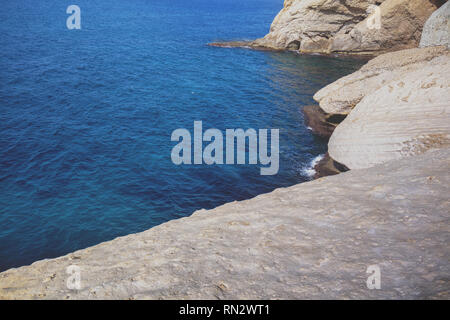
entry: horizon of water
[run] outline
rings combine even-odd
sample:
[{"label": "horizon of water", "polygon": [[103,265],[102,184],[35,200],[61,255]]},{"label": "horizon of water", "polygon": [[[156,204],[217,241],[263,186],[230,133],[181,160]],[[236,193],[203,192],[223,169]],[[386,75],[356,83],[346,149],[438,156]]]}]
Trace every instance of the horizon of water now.
[{"label": "horizon of water", "polygon": [[[281,0],[182,0],[78,1],[74,3],[52,0],[41,1],[15,0],[3,4],[0,13],[0,154],[0,271],[28,264],[44,258],[53,258],[121,236],[146,230],[169,220],[187,216],[199,209],[211,209],[227,202],[244,199],[309,180],[311,161],[327,150],[326,141],[313,136],[303,123],[302,107],[314,103],[312,96],[316,91],[335,80],[358,69],[365,61],[346,57],[306,56],[290,53],[217,48],[206,45],[213,41],[253,39],[266,35],[273,19],[283,5]],[[206,165],[176,166],[171,161],[171,132],[180,127],[191,131],[195,120],[202,120],[204,128],[280,129],[280,170],[276,176],[260,176],[260,165]],[[76,3],[81,9],[81,30],[67,30],[66,7]]]}]

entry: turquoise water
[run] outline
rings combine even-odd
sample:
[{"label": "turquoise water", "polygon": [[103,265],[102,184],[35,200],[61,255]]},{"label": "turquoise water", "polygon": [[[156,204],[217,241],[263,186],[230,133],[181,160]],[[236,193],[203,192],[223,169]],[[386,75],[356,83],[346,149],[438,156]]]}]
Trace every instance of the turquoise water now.
[{"label": "turquoise water", "polygon": [[[326,151],[326,142],[312,136],[303,123],[302,106],[313,103],[312,96],[321,87],[357,69],[364,61],[351,59],[208,47],[206,43],[222,40],[255,39],[267,33],[273,18],[282,6],[282,0],[148,0],[49,1],[15,0],[1,3],[0,17],[0,270],[27,264],[40,259],[55,257],[120,236],[145,230],[169,220],[189,215],[197,209],[214,207],[230,201],[245,199],[308,180],[305,170],[314,157]],[[204,128],[280,129],[280,172],[273,176],[260,176],[260,165],[221,166],[217,165],[177,166],[171,162],[170,153],[175,143],[170,141],[172,130],[185,127],[192,132],[194,120],[202,120]],[[76,3],[81,9],[81,30],[66,29],[66,6]]]}]

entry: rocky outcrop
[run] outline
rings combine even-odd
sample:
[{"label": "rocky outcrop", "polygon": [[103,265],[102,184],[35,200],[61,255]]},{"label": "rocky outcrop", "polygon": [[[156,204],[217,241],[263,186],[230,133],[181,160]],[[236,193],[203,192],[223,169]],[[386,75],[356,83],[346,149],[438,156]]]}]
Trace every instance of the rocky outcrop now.
[{"label": "rocky outcrop", "polygon": [[390,82],[402,79],[409,73],[417,70],[421,70],[428,65],[435,65],[438,69],[440,61],[433,59],[449,53],[445,47],[432,47],[421,49],[417,48],[394,52],[381,55],[371,60],[359,70],[349,75],[339,79],[331,84],[320,90],[314,95],[314,99],[320,104],[320,108],[326,113],[330,115],[336,114],[345,116],[367,95],[376,91]]},{"label": "rocky outcrop", "polygon": [[[31,265],[0,273],[0,299],[160,299],[178,298],[201,299],[272,299],[276,298],[307,299],[329,298],[346,299],[382,299],[433,298],[450,299],[450,286],[449,281],[450,231],[447,222],[450,217],[450,150],[446,149],[368,169],[357,170],[277,190],[246,201],[230,203],[209,211],[201,210],[186,218],[174,220],[141,233],[123,237],[55,259],[39,261]],[[370,265],[379,266],[381,274],[381,289],[369,290],[366,285],[368,275],[366,271]],[[67,268],[73,265],[80,267],[80,290],[67,289]]]},{"label": "rocky outcrop", "polygon": [[420,47],[444,45],[450,50],[450,2],[448,2],[441,7],[441,8],[434,12],[431,16],[427,21],[424,27],[420,43]]},{"label": "rocky outcrop", "polygon": [[250,47],[260,49],[297,50],[303,53],[325,53],[378,54],[384,52],[416,47],[419,43],[423,25],[436,8],[440,5],[440,1],[426,0],[329,0],[285,0],[284,7],[276,17],[271,25],[270,32],[263,38],[248,42],[213,43],[214,46],[241,47]]},{"label": "rocky outcrop", "polygon": [[[380,163],[422,153],[432,149],[450,146],[450,83],[449,79],[450,69],[450,56],[449,51],[429,61],[419,63],[419,67],[408,67],[400,72],[396,69],[388,73],[388,78],[384,77],[384,82],[372,79],[370,85],[376,84],[375,88],[361,100],[342,123],[336,128],[331,137],[328,145],[330,157],[351,169],[367,168]],[[396,52],[400,57],[404,52]]]},{"label": "rocky outcrop", "polygon": [[284,7],[274,20],[270,29],[270,33],[263,38],[254,41],[253,46],[267,47],[278,49],[284,49],[299,50],[303,52],[329,52],[330,39],[337,33],[343,29],[347,30],[366,18],[367,14],[367,10],[372,1],[368,1],[344,0],[340,1],[320,0],[285,0]]},{"label": "rocky outcrop", "polygon": [[423,26],[432,13],[436,10],[437,6],[429,0],[386,0],[378,7],[374,6],[369,16],[349,30],[341,30],[331,41],[329,51],[334,52],[376,54],[385,52],[417,47],[420,40]]}]

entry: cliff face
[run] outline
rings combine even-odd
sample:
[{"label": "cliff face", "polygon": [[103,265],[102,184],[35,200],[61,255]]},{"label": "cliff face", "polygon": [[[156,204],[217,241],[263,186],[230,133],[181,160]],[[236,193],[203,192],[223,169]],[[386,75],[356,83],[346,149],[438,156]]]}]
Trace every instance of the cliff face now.
[{"label": "cliff face", "polygon": [[[318,91],[313,97],[319,104],[319,106],[307,106],[303,108],[306,125],[310,127],[314,133],[326,138],[330,138],[337,127],[358,104],[367,96],[376,92],[384,86],[390,83],[400,82],[411,73],[416,72],[420,72],[431,66],[435,69],[441,68],[440,63],[446,58],[438,58],[444,56],[448,57],[449,53],[445,46],[437,46],[439,47],[416,48],[383,54],[371,60],[359,70],[334,82]],[[432,98],[443,103],[445,102],[446,94]],[[379,106],[376,104],[370,107],[375,110]],[[444,63],[441,67],[445,68],[448,64]],[[426,102],[423,108],[425,109],[428,104]],[[431,126],[434,119],[430,119]],[[386,121],[389,122],[389,117],[386,117]],[[384,137],[389,140],[389,135]],[[321,168],[321,163],[316,170]],[[424,91],[420,87],[418,91]],[[340,164],[347,166],[344,162]],[[391,106],[392,110],[396,107]]]},{"label": "cliff face", "polygon": [[448,2],[439,9],[433,13],[431,17],[427,21],[424,27],[420,44],[420,47],[435,46],[442,45],[446,45],[449,50],[450,48],[450,2]]},{"label": "cliff face", "polygon": [[324,113],[346,115],[367,95],[375,91],[390,82],[402,79],[407,74],[413,71],[420,70],[429,64],[434,59],[448,53],[445,47],[430,47],[421,49],[417,48],[394,52],[381,55],[371,60],[359,70],[334,82],[318,91],[313,97],[319,104]]},{"label": "cliff face", "polygon": [[338,125],[329,142],[329,153],[332,158],[352,169],[371,167],[376,164],[391,160],[426,152],[432,149],[450,146],[450,84],[448,75],[450,74],[450,52],[422,64],[416,69],[398,73],[395,80],[387,81],[377,89],[365,96],[356,106],[342,123]]},{"label": "cliff face", "polygon": [[367,17],[367,10],[371,1],[344,0],[340,1],[322,0],[285,0],[284,7],[274,20],[271,26],[270,33],[262,39],[258,39],[253,44],[280,49],[289,49],[300,50],[306,52],[328,52],[331,38],[340,31],[344,31],[349,30],[359,22],[363,20]]},{"label": "cliff face", "polygon": [[374,54],[408,48],[417,47],[423,26],[427,19],[438,6],[435,1],[425,0],[319,0],[285,0],[284,7],[274,20],[270,29],[270,33],[263,38],[254,41],[251,45],[257,47],[297,50],[304,52],[332,53],[333,52]]},{"label": "cliff face", "polygon": [[[422,46],[429,45],[432,46],[398,51],[381,55],[370,61],[358,71],[340,79],[317,92],[314,98],[321,105],[318,109],[326,115],[325,119],[338,115],[342,117],[347,116],[332,132],[328,147],[329,157],[350,169],[366,168],[387,161],[427,152],[428,150],[450,146],[450,83],[449,79],[450,69],[450,43],[447,29],[450,24],[450,4],[447,3],[434,13],[426,23],[426,27],[421,42]],[[325,126],[321,123],[318,130]]]},{"label": "cliff face", "polygon": [[[0,273],[0,299],[34,298],[39,299],[272,299],[401,299],[450,298],[448,279],[450,268],[448,263],[450,234],[447,222],[450,217],[450,204],[448,200],[450,181],[450,148],[362,170],[355,170],[335,176],[276,190],[247,201],[230,203],[212,210],[201,210],[186,218],[174,220],[141,233],[123,237],[55,259],[40,261],[28,266]],[[381,290],[369,290],[366,285],[368,275],[365,270],[372,265],[378,265],[381,273]],[[75,265],[80,268],[80,290],[69,289],[66,284],[68,279],[67,267]]]},{"label": "cliff face", "polygon": [[417,47],[420,40],[423,26],[431,14],[436,10],[437,6],[430,1],[426,0],[385,0],[379,7],[379,21],[375,18],[376,13],[375,11],[364,20],[359,23],[348,32],[340,32],[332,39],[329,50],[331,52],[342,52],[363,53],[376,54],[384,52],[393,51]]}]

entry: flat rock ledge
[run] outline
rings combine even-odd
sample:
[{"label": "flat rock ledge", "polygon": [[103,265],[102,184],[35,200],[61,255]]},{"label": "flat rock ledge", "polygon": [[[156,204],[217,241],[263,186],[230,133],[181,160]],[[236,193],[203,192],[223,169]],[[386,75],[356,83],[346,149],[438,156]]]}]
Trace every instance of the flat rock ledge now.
[{"label": "flat rock ledge", "polygon": [[265,47],[254,44],[254,41],[225,41],[223,42],[216,42],[208,43],[208,46],[226,48],[243,48],[259,50],[274,51],[282,51],[284,50],[280,48],[278,49]]},{"label": "flat rock ledge", "polygon": [[[189,217],[171,221],[144,232],[123,237],[55,259],[39,261],[31,265],[0,273],[0,299],[276,299],[375,299],[450,298],[450,221],[450,149],[442,149],[384,164],[369,169],[353,170],[342,174],[284,188],[245,201],[230,203],[211,210],[199,210]],[[81,290],[67,289],[67,268],[72,264],[81,268]],[[381,270],[381,289],[368,290],[366,269],[374,264]]]},{"label": "flat rock ledge", "polygon": [[371,52],[351,52],[353,51],[344,52],[346,51],[340,52],[304,51],[288,48],[277,47],[265,45],[260,44],[258,41],[250,41],[247,40],[243,41],[222,41],[207,43],[207,46],[223,48],[235,48],[248,49],[260,51],[279,52],[289,52],[294,53],[299,55],[314,56],[341,57],[351,57],[355,59],[364,59],[373,58],[377,55]]}]

